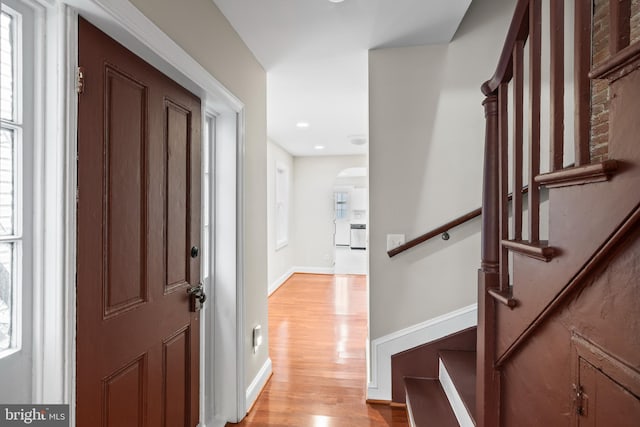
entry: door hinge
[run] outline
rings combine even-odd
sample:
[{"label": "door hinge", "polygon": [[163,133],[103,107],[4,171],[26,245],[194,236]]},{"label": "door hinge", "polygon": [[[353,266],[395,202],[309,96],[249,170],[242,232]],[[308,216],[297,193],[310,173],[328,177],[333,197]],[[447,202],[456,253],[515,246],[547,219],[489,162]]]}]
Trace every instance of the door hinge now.
[{"label": "door hinge", "polygon": [[573,384],[574,398],[576,414],[580,416],[587,417],[587,398],[581,385]]},{"label": "door hinge", "polygon": [[85,84],[85,71],[84,67],[78,67],[77,74],[77,84],[76,88],[78,94],[82,94],[84,92]]}]

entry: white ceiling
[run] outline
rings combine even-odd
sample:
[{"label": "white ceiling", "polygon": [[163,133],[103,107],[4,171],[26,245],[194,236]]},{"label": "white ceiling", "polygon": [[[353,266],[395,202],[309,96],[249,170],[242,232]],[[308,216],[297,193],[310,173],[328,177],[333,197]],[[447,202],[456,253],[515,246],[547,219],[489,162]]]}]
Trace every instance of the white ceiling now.
[{"label": "white ceiling", "polygon": [[[409,46],[444,43],[451,40],[472,0],[346,0],[341,3],[333,3],[328,0],[213,0],[267,72],[267,136],[295,156],[360,154],[367,152],[367,145],[356,146],[349,142],[354,137],[368,137],[368,49]],[[296,128],[298,121],[310,124],[307,128]],[[324,146],[322,150],[314,149],[317,145]]]}]

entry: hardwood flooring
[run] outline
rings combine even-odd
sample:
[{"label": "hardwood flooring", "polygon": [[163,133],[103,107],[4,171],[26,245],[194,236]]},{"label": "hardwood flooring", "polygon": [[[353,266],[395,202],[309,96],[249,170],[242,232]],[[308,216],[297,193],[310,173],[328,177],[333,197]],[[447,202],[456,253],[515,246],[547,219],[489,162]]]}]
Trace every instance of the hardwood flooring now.
[{"label": "hardwood flooring", "polygon": [[367,331],[367,297],[365,276],[296,274],[269,298],[269,338],[270,354],[273,364],[273,375],[247,417],[238,426],[354,427],[363,426],[408,426],[405,408],[392,408],[386,405],[370,405],[365,402],[366,376],[365,350]]}]

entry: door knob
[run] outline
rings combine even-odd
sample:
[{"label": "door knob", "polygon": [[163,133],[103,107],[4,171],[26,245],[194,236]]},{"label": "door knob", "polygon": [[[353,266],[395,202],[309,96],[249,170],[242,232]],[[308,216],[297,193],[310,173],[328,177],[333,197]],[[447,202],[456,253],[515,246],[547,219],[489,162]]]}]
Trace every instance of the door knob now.
[{"label": "door knob", "polygon": [[204,293],[204,289],[202,283],[199,283],[198,285],[191,287],[187,290],[187,294],[190,296],[190,310],[194,312],[201,310],[207,298],[206,294]]}]

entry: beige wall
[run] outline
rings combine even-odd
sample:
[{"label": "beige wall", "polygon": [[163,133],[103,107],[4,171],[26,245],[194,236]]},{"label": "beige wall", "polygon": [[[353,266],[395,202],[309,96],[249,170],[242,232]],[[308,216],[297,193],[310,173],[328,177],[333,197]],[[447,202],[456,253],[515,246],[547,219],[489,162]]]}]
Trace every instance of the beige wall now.
[{"label": "beige wall", "polygon": [[245,104],[245,144],[244,183],[245,230],[244,249],[245,321],[246,389],[268,358],[268,334],[264,334],[265,341],[257,353],[253,353],[251,345],[252,327],[261,323],[265,332],[267,324],[267,273],[266,176],[266,73],[258,62],[211,0],[167,1],[145,0],[132,0],[133,4],[202,65],[211,74]]},{"label": "beige wall", "polygon": [[[294,271],[311,272],[333,272],[335,254],[334,241],[334,230],[333,194],[335,186],[348,186],[366,188],[369,180],[365,177],[338,178],[338,174],[345,169],[356,167],[366,167],[367,161],[365,155],[294,157],[273,141],[267,141],[267,200],[268,232],[268,276],[270,289],[276,289],[286,275]],[[289,168],[290,180],[289,240],[286,246],[276,250],[275,235],[275,175],[276,163],[281,163]]]},{"label": "beige wall", "polygon": [[515,0],[485,0],[472,3],[452,43],[446,45],[374,50],[369,54],[370,140],[369,164],[370,170],[370,339],[374,339],[476,302],[476,272],[480,262],[479,221],[473,221],[452,231],[450,240],[445,242],[438,238],[392,259],[386,255],[386,234],[403,233],[410,239],[480,206],[483,147],[484,143],[484,121],[480,85],[493,74],[515,5]]}]

